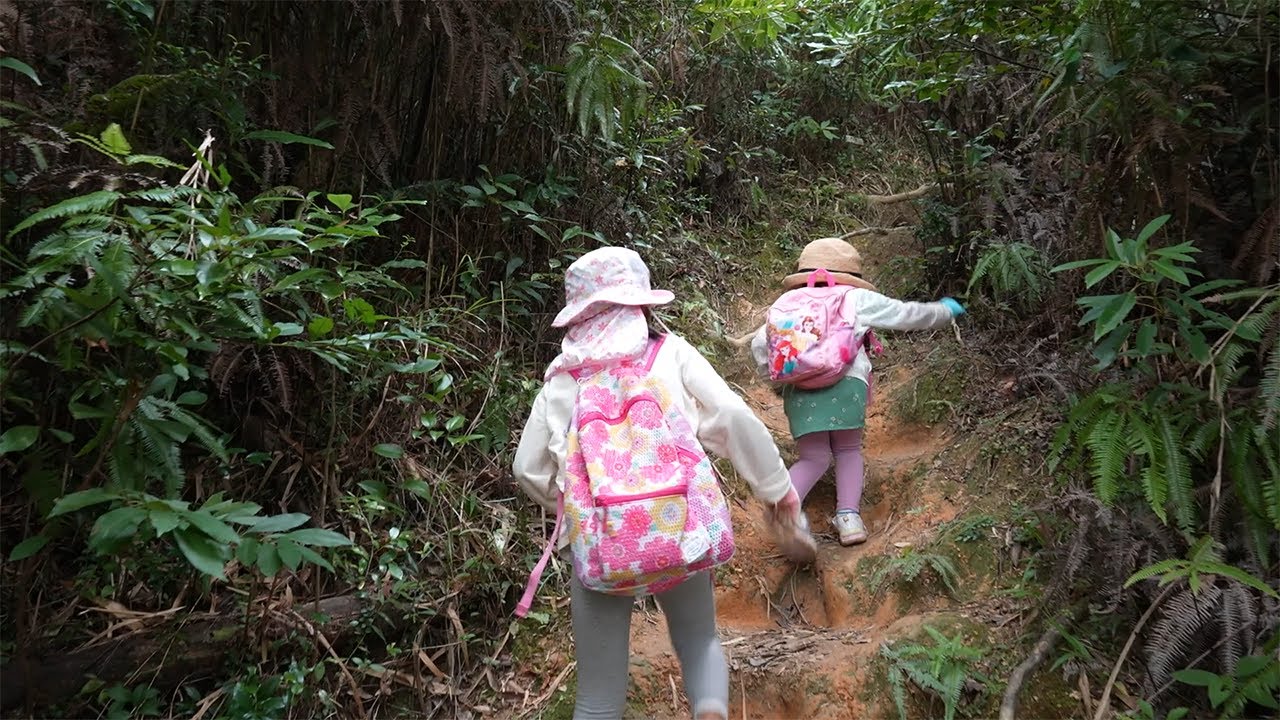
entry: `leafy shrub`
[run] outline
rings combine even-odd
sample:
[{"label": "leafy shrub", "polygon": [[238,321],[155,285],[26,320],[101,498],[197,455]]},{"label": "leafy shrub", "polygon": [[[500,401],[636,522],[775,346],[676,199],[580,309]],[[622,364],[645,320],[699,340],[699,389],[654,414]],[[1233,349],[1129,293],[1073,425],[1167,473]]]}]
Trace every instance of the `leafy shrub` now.
[{"label": "leafy shrub", "polygon": [[[238,368],[254,366],[286,412],[300,414],[286,366],[305,368],[309,356],[345,374],[360,371],[440,374],[441,356],[425,350],[428,336],[378,309],[405,289],[389,274],[395,268],[421,267],[420,261],[397,261],[370,268],[353,259],[362,244],[379,238],[379,227],[398,218],[385,203],[281,188],[245,201],[229,190],[226,170],[209,164],[206,144],[180,185],[130,190],[100,190],[59,202],[25,218],[6,234],[10,242],[30,238],[21,270],[0,286],[0,298],[18,334],[4,344],[2,384],[8,427],[0,443],[4,455],[23,467],[23,485],[49,519],[45,529],[14,547],[11,558],[30,556],[52,538],[73,534],[84,510],[106,508],[93,522],[88,545],[99,553],[121,553],[133,542],[170,538],[194,568],[217,578],[232,556],[269,574],[307,562],[329,566],[313,549],[350,544],[344,536],[318,529],[296,529],[309,519],[302,513],[262,517],[260,506],[213,493],[198,505],[189,501],[188,477],[197,469],[225,477],[243,463],[256,462],[223,426],[210,392],[225,394]],[[128,145],[117,128],[104,134],[99,149],[129,163]],[[58,378],[48,389],[34,384],[41,376]],[[69,467],[80,480],[75,487],[64,483]]]}]

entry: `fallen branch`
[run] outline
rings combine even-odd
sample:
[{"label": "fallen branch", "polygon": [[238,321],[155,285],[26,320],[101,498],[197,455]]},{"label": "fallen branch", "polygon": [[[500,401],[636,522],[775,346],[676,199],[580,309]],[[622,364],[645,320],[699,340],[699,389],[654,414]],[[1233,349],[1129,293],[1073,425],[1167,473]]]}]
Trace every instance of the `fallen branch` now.
[{"label": "fallen branch", "polygon": [[1177,586],[1176,584],[1170,584],[1157,596],[1135,625],[1126,641],[1103,690],[1093,720],[1103,720],[1110,706],[1110,694],[1117,680],[1118,676],[1139,633],[1154,612]]},{"label": "fallen branch", "polygon": [[[246,622],[242,612],[230,611],[224,614],[205,615],[191,614],[167,623],[70,652],[51,650],[45,653],[29,650],[19,651],[0,670],[0,710],[8,711],[27,703],[34,705],[63,702],[74,697],[92,676],[108,684],[139,678],[156,688],[170,688],[190,679],[211,677],[222,667],[229,653],[243,643],[243,634],[237,630]],[[354,621],[369,602],[347,594],[305,604],[306,611],[314,609],[326,621],[307,624],[335,641],[352,634]]]},{"label": "fallen branch", "polygon": [[887,235],[899,231],[910,230],[914,226],[908,225],[900,225],[889,227],[875,226],[867,227],[844,234],[839,237],[844,240],[854,237],[869,235]]},{"label": "fallen branch", "polygon": [[1045,631],[1034,646],[1030,655],[1014,669],[1010,676],[999,710],[999,720],[1015,720],[1019,693],[1026,679],[1046,657],[1056,643],[1060,636],[1058,625],[1054,624]]},{"label": "fallen branch", "polygon": [[928,183],[913,190],[887,195],[865,195],[868,202],[874,204],[891,204],[916,199],[924,196],[939,188],[937,183]]}]

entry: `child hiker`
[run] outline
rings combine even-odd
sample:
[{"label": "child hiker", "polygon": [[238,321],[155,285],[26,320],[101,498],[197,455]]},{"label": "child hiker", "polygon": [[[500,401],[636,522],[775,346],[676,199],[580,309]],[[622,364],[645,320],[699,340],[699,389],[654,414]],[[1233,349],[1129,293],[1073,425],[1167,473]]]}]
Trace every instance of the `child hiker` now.
[{"label": "child hiker", "polygon": [[[800,501],[769,431],[699,353],[681,337],[652,330],[647,308],[672,302],[672,292],[651,289],[649,271],[635,251],[610,246],[589,252],[568,267],[565,280],[567,303],[552,325],[566,329],[561,354],[551,363],[520,440],[512,470],[524,491],[557,516],[556,530],[516,610],[523,617],[554,546],[572,557],[570,601],[578,678],[574,718],[622,718],[628,684],[630,619],[635,595],[652,593],[666,616],[695,718],[728,720],[729,674],[717,633],[711,570],[732,557],[733,539],[729,510],[703,447],[728,458],[775,517],[800,523]],[[804,530],[798,540],[811,542]]]},{"label": "child hiker", "polygon": [[965,309],[950,297],[934,303],[903,302],[877,293],[875,287],[863,278],[859,252],[840,238],[821,238],[810,243],[801,251],[796,272],[783,279],[784,294],[771,306],[768,320],[751,338],[752,353],[761,373],[782,385],[784,408],[799,458],[790,469],[791,482],[802,501],[831,464],[834,455],[837,498],[833,522],[843,546],[863,543],[868,535],[859,511],[864,475],[862,436],[871,383],[871,351],[880,352],[871,329],[920,330],[945,326]]}]

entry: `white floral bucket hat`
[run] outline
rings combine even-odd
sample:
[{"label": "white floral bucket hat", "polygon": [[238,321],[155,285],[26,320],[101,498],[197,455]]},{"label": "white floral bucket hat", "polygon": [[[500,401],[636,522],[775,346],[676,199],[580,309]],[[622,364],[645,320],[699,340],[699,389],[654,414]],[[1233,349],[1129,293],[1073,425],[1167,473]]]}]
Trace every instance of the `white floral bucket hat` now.
[{"label": "white floral bucket hat", "polygon": [[553,321],[553,327],[566,327],[588,319],[612,306],[650,306],[667,304],[675,299],[671,291],[652,289],[649,270],[635,250],[618,247],[604,247],[586,253],[567,268],[565,279],[566,304]]}]

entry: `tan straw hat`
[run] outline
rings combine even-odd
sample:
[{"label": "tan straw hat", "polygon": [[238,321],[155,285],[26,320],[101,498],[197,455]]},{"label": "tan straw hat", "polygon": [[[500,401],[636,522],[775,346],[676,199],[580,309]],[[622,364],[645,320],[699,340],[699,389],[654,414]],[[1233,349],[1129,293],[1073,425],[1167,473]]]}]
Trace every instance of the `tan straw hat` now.
[{"label": "tan straw hat", "polygon": [[[818,270],[826,270],[834,283],[862,288],[874,291],[876,287],[862,278],[862,268],[860,255],[854,247],[840,238],[828,237],[812,241],[802,250],[797,265],[797,272],[785,277],[782,284],[788,290],[806,285],[814,272]],[[823,276],[819,274],[817,281],[824,281]]]}]

